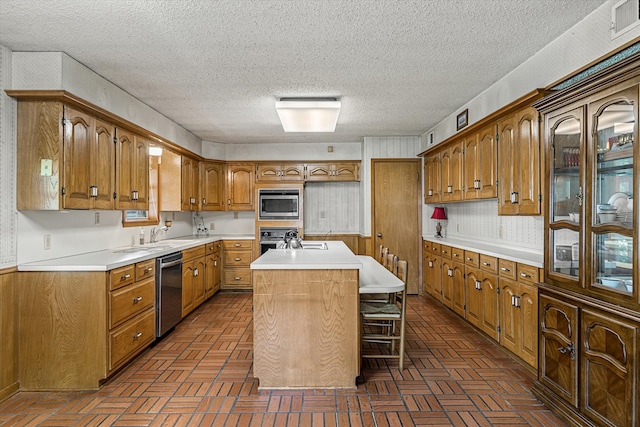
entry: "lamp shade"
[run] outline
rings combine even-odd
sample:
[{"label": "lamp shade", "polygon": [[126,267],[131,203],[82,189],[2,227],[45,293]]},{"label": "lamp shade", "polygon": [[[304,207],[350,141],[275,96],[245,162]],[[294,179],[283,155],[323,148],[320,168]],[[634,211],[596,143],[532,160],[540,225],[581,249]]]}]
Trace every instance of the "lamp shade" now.
[{"label": "lamp shade", "polygon": [[444,220],[446,220],[447,219],[444,207],[435,207],[434,210],[433,215],[432,213],[431,219]]}]

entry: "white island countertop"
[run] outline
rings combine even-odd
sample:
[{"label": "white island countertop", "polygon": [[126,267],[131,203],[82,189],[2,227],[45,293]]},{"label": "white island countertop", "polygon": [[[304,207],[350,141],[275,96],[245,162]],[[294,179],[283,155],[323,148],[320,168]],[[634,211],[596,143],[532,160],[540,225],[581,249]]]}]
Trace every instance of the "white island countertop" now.
[{"label": "white island countertop", "polygon": [[[326,241],[327,249],[322,249],[312,248],[304,249],[305,241],[302,242],[303,249],[271,249],[250,264],[250,269],[255,270],[298,269],[362,269],[362,263],[342,241]],[[314,241],[312,243],[315,248],[320,242]]]}]

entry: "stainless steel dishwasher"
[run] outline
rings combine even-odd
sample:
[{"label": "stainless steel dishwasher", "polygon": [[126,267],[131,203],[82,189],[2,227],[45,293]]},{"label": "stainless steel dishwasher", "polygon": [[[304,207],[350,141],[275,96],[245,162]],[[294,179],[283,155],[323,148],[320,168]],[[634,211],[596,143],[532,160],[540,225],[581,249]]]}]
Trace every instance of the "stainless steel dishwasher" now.
[{"label": "stainless steel dishwasher", "polygon": [[161,337],[174,327],[182,318],[182,252],[177,252],[156,258],[156,337]]}]

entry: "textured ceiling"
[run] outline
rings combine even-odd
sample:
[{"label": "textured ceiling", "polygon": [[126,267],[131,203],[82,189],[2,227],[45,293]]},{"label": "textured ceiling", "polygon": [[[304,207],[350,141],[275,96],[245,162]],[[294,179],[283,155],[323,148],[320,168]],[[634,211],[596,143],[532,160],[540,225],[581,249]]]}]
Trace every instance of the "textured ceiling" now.
[{"label": "textured ceiling", "polygon": [[[291,142],[358,142],[365,136],[421,135],[601,5],[604,0],[194,0],[0,0],[0,44],[14,51],[63,51],[204,140],[228,143]],[[278,97],[331,96],[341,98],[342,109],[335,134],[284,134],[273,104]]]}]

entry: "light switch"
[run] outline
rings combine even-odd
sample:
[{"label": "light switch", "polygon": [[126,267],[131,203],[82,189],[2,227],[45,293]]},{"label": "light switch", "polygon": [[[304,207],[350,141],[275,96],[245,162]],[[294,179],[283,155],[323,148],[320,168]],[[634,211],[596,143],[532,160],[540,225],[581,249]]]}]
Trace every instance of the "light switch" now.
[{"label": "light switch", "polygon": [[46,177],[52,176],[52,159],[41,159],[41,176],[48,176]]}]

